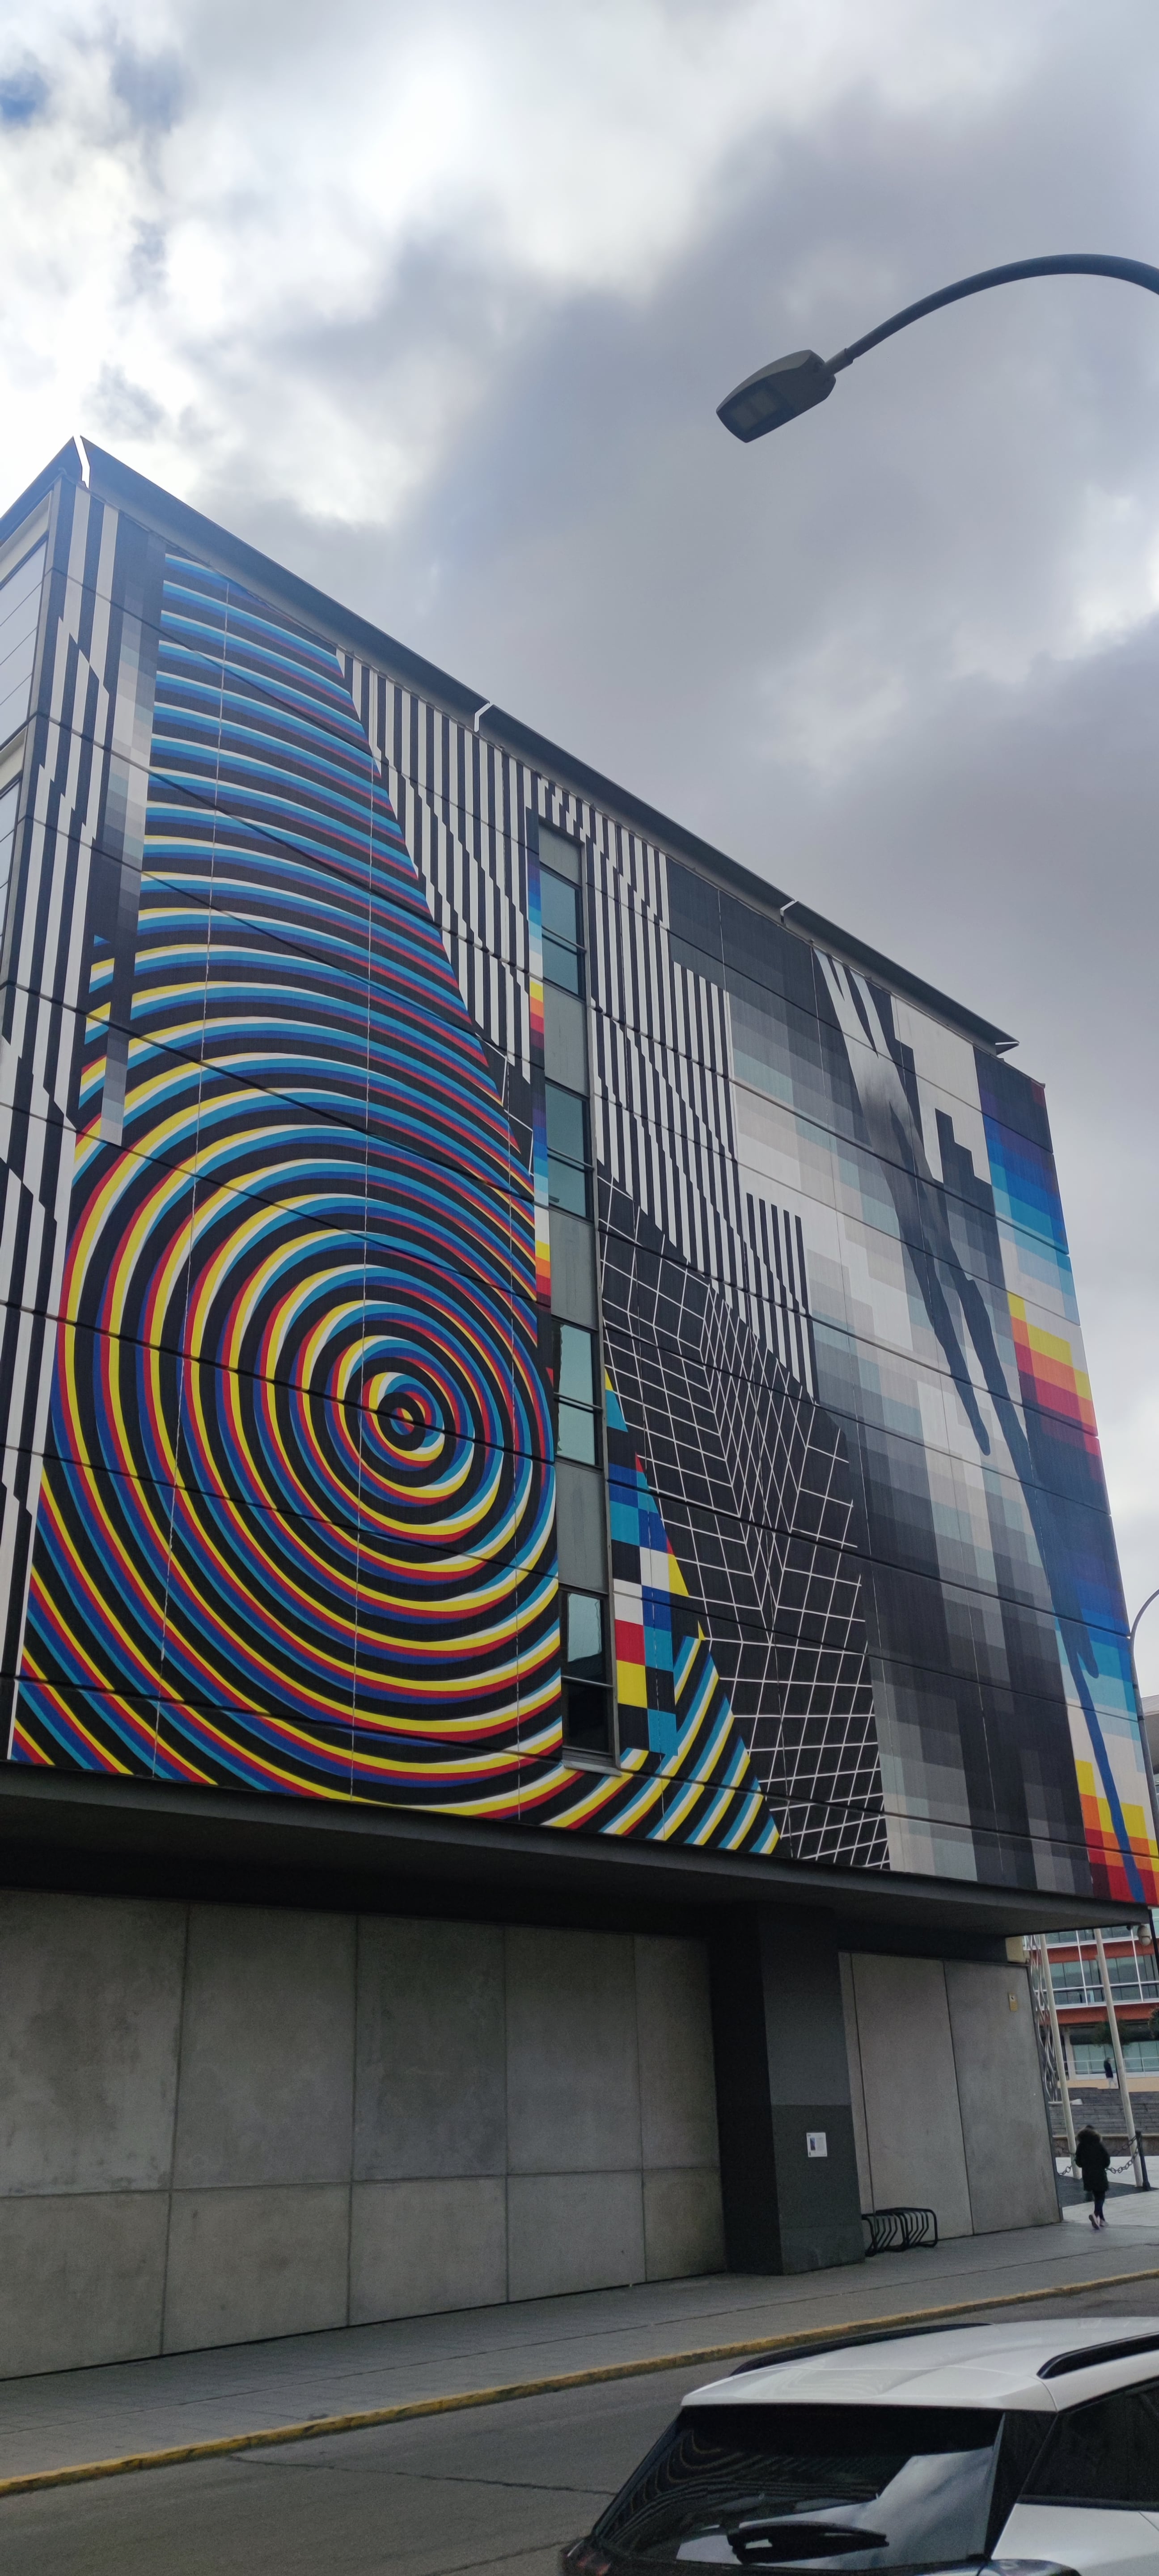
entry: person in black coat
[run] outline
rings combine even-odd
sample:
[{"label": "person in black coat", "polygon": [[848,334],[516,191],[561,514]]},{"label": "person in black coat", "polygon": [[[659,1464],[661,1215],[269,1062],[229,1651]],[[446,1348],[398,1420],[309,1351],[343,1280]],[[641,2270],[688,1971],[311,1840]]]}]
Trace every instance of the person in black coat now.
[{"label": "person in black coat", "polygon": [[1078,2166],[1087,2194],[1093,2199],[1094,2207],[1089,2220],[1096,2231],[1105,2227],[1104,2205],[1111,2160],[1104,2142],[1094,2129],[1088,2126],[1080,2132],[1076,2142],[1074,2161]]}]

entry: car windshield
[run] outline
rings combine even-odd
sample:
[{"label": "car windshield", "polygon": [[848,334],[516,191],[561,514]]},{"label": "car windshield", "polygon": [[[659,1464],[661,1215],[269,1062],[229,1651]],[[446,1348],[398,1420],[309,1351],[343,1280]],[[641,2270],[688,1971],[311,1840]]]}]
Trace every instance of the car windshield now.
[{"label": "car windshield", "polygon": [[910,2407],[818,2405],[752,2405],[687,2406],[600,2520],[594,2534],[618,2568],[736,2567],[855,2571],[943,2563],[983,2555],[1001,2416],[997,2411]]}]

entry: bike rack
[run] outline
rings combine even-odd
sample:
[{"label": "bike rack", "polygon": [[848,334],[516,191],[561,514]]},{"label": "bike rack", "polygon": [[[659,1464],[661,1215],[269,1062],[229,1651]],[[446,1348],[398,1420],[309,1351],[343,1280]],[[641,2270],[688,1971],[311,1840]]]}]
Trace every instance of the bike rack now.
[{"label": "bike rack", "polygon": [[938,2224],[936,2214],[932,2209],[912,2206],[900,2206],[860,2213],[868,2233],[867,2255],[896,2251],[907,2251],[926,2246],[936,2246],[938,2242]]}]

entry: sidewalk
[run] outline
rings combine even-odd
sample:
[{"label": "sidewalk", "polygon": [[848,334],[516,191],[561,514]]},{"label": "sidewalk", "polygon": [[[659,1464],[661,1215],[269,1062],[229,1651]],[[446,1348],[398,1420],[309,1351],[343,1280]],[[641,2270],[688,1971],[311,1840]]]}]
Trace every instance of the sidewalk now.
[{"label": "sidewalk", "polygon": [[[1148,2196],[1133,2190],[1112,2189],[1106,2201],[1107,2227],[1100,2240],[1105,2250],[1117,2235],[1129,2238],[1132,2249],[1130,2261],[1144,2260],[1133,2251],[1141,2243],[1159,2241],[1159,2188],[1154,2187]],[[1063,2212],[1064,2221],[1084,2227],[1090,2233],[1091,2204],[1084,2194],[1082,2199],[1066,2207]],[[1107,2262],[1107,2270],[1124,2268]],[[1159,2283],[1157,2283],[1157,2306],[1159,2306]]]},{"label": "sidewalk", "polygon": [[858,2267],[785,2279],[731,2275],[575,2295],[0,2383],[0,2478],[215,2440],[330,2417],[669,2355],[678,2360],[705,2348],[1067,2285],[1078,2290],[1111,2274],[1156,2272],[1154,2310],[1159,2316],[1159,2196],[1158,2192],[1142,2203],[1115,2196],[1107,2231],[1096,2237],[1077,2208],[1071,2224],[947,2242],[936,2248],[876,2258]]}]

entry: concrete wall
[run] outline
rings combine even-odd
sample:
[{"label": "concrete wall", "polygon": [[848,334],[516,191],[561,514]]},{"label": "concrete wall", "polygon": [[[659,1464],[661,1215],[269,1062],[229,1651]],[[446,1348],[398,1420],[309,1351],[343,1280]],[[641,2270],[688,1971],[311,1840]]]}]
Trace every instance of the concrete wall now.
[{"label": "concrete wall", "polygon": [[860,2187],[865,2209],[909,2204],[933,2207],[943,2237],[1057,2222],[1059,2214],[1026,1971],[1020,1966],[855,1954],[841,1960]]},{"label": "concrete wall", "polygon": [[464,2306],[711,2270],[723,2262],[707,1962],[692,1940],[55,1895],[0,1895],[0,2375],[18,2374]]}]

